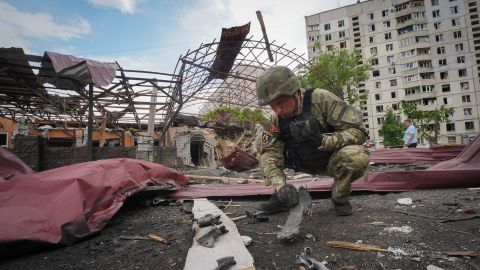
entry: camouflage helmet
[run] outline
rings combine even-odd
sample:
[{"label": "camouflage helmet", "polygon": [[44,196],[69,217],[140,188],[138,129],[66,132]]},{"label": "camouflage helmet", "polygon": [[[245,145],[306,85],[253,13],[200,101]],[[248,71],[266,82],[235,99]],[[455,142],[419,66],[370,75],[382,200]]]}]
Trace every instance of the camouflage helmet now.
[{"label": "camouflage helmet", "polygon": [[256,82],[256,89],[258,100],[258,104],[261,106],[268,104],[277,99],[281,97],[290,96],[294,95],[301,87],[301,85],[298,79],[294,73],[287,67],[283,66],[276,66],[266,70],[265,72],[260,75]]}]

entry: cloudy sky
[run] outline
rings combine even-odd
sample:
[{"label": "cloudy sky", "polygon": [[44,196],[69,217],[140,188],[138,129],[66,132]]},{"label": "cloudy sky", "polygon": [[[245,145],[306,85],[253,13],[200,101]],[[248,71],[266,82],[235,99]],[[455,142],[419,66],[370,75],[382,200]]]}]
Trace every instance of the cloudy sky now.
[{"label": "cloudy sky", "polygon": [[296,48],[297,52],[306,53],[305,21],[304,16],[355,3],[356,0],[183,0],[74,0],[70,1],[58,0],[0,0],[0,47],[23,47],[27,53],[42,55],[45,50],[104,61],[116,60],[124,67],[130,69],[139,69],[172,73],[179,56],[189,49],[195,49],[203,42],[210,42],[215,38],[219,39],[222,27],[226,28],[242,25],[248,22],[252,23],[250,34],[259,40],[262,36],[256,13],[257,9],[262,12],[269,39],[282,44],[286,43],[288,48]]}]

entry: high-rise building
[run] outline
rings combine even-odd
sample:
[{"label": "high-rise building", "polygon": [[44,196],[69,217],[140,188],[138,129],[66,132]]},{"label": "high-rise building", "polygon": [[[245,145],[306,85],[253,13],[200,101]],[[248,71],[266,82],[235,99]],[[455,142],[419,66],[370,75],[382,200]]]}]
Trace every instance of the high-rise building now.
[{"label": "high-rise building", "polygon": [[[392,108],[400,117],[399,102],[403,100],[413,102],[422,110],[434,110],[443,105],[454,109],[454,113],[449,116],[451,123],[440,123],[440,143],[462,143],[478,134],[480,129],[480,83],[479,79],[480,69],[480,0],[369,0],[305,17],[309,60],[314,59],[321,52],[343,49],[353,50],[357,49],[361,50],[363,61],[370,61],[373,69],[368,80],[356,89],[361,93],[365,91],[369,93],[368,101],[361,106],[364,121],[369,130],[370,139],[377,141],[381,140],[378,132],[381,127],[387,109]],[[320,50],[314,45],[320,43]]]}]

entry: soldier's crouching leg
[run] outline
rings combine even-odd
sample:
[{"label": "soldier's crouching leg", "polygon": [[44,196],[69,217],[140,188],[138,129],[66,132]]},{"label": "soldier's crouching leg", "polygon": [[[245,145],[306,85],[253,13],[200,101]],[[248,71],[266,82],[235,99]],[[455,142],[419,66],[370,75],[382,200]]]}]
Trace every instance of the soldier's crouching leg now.
[{"label": "soldier's crouching leg", "polygon": [[334,181],[332,189],[332,198],[335,202],[342,203],[348,202],[351,189],[351,183],[363,175],[367,168],[369,163],[369,153],[360,145],[349,145],[340,149],[332,155],[327,166],[327,170],[328,174],[334,177]]}]

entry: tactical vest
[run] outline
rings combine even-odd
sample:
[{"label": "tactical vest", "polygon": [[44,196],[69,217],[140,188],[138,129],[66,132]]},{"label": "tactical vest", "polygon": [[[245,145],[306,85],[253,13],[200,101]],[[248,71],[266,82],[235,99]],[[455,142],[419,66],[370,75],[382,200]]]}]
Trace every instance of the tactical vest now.
[{"label": "tactical vest", "polygon": [[318,172],[323,170],[327,165],[333,152],[329,151],[317,150],[320,145],[323,131],[318,121],[311,113],[313,88],[305,91],[302,107],[302,113],[294,118],[287,119],[279,118],[280,139],[284,142],[285,146],[284,147],[285,167],[294,169],[295,171],[310,172]]}]

